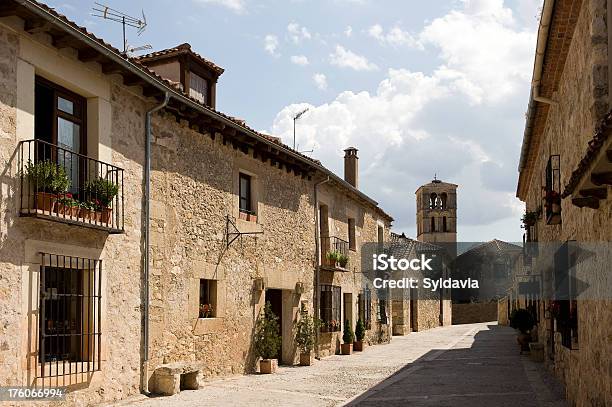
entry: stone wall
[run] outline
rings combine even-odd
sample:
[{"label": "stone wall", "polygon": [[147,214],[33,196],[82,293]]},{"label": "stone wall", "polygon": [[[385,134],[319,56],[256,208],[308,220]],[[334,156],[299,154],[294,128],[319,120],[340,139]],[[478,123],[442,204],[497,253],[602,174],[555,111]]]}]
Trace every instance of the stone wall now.
[{"label": "stone wall", "polygon": [[[26,107],[28,93],[32,97],[34,74],[37,68],[23,53],[23,43],[32,44],[31,36],[25,37],[15,24],[0,24],[0,41],[3,45],[0,50],[0,151],[2,195],[0,213],[0,351],[0,385],[33,385],[36,381],[37,358],[27,354],[37,351],[38,282],[40,266],[40,252],[97,258],[103,260],[102,283],[102,369],[92,375],[84,390],[71,393],[65,404],[91,404],[123,398],[139,393],[141,350],[141,239],[143,135],[143,117],[134,115],[134,110],[142,112],[146,105],[141,99],[133,98],[128,106],[124,105],[125,88],[119,86],[111,102],[113,119],[109,125],[113,150],[111,163],[125,170],[124,185],[127,193],[125,203],[125,234],[115,235],[82,227],[19,216],[20,188],[16,156],[20,140],[34,139],[34,135],[24,129],[33,129],[33,112]],[[66,64],[66,73],[70,69],[68,65],[81,63],[69,54],[52,51],[51,55]],[[87,67],[88,75],[96,76],[110,88],[113,80]],[[72,377],[65,383],[83,386],[82,379]],[[71,75],[66,75],[67,85]]]},{"label": "stone wall", "polygon": [[476,303],[452,304],[452,324],[465,324],[496,321],[498,320],[498,302],[490,302],[488,303]]},{"label": "stone wall", "polygon": [[[561,186],[565,185],[587,148],[587,142],[594,133],[594,127],[608,109],[608,103],[606,2],[602,0],[582,1],[582,7],[558,89],[552,97],[558,104],[551,106],[538,155],[537,166],[530,181],[526,203],[527,210],[535,210],[541,201],[541,177],[550,154],[561,154]],[[564,380],[570,400],[579,406],[612,404],[610,388],[612,365],[610,343],[610,331],[612,324],[612,303],[608,301],[582,301],[578,303],[579,349],[570,350],[562,346],[557,335],[552,335],[550,316],[546,310],[548,301],[540,307],[540,314],[545,316],[538,326],[539,339],[547,345],[547,354],[554,356],[554,362],[547,357],[547,363]],[[562,201],[562,225],[546,225],[544,219],[537,221],[538,240],[542,242],[574,240],[591,242],[612,240],[612,199],[600,201],[600,208],[596,210],[574,206],[569,198]],[[595,268],[578,270],[593,281],[602,271]],[[551,274],[545,274],[543,280],[544,287],[551,285]],[[612,191],[608,186],[608,197]]]}]

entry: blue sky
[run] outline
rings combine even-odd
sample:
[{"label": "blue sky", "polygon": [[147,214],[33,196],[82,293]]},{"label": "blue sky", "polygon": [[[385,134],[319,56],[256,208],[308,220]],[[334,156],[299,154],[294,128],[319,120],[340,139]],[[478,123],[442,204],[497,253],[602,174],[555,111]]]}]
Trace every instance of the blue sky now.
[{"label": "blue sky", "polygon": [[[395,217],[395,230],[415,236],[414,190],[437,174],[443,180],[459,184],[459,240],[480,241],[498,238],[510,241],[521,241],[520,219],[522,208],[514,196],[518,160],[533,61],[540,0],[457,0],[453,1],[361,0],[188,0],[130,1],[106,0],[108,5],[137,16],[143,8],[150,27],[139,37],[128,31],[130,45],[150,44],[157,50],[189,42],[194,50],[226,69],[218,84],[218,110],[245,119],[253,128],[282,137],[286,143],[292,144],[292,114],[306,107],[310,109],[298,123],[299,150],[309,150],[328,167],[341,175],[343,148],[353,145],[360,149],[361,187]],[[120,26],[89,16],[93,3],[71,0],[48,1],[47,3],[120,48]]]}]

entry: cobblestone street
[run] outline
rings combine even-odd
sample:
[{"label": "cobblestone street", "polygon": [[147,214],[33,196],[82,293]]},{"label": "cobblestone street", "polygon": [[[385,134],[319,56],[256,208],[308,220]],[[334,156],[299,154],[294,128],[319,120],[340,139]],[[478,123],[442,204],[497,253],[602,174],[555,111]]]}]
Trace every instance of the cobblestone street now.
[{"label": "cobblestone street", "polygon": [[248,375],[210,381],[198,391],[184,391],[174,397],[146,398],[142,396],[124,403],[139,407],[172,405],[191,406],[323,406],[346,405],[373,406],[464,406],[483,405],[506,406],[565,406],[561,388],[544,370],[542,365],[530,361],[528,357],[519,355],[514,330],[491,323],[482,323],[435,328],[431,330],[394,338],[390,344],[368,347],[365,352],[346,356],[332,356],[316,362],[312,367],[281,367],[276,375]]}]

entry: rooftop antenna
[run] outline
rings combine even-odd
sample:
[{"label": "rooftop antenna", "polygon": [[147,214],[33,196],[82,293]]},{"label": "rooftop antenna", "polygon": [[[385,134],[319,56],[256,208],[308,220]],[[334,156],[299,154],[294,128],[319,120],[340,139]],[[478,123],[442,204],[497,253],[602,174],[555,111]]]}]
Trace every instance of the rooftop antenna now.
[{"label": "rooftop antenna", "polygon": [[151,45],[146,45],[142,47],[130,48],[128,46],[126,36],[126,26],[132,27],[137,29],[137,34],[139,37],[146,28],[147,24],[146,17],[143,10],[141,11],[142,15],[142,18],[137,18],[97,2],[95,2],[92,11],[91,15],[96,17],[121,23],[122,24],[123,44],[123,52],[126,56],[128,52],[132,52],[143,49],[150,49]]},{"label": "rooftop antenna", "polygon": [[295,151],[296,147],[296,121],[300,119],[309,109],[310,108],[306,108],[298,113],[293,117],[293,148]]}]

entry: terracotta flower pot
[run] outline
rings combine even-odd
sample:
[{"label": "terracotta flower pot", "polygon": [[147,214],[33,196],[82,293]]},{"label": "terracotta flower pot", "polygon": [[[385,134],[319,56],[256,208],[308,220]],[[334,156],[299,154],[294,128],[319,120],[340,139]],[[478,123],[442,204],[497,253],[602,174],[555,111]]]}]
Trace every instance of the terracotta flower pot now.
[{"label": "terracotta flower pot", "polygon": [[520,346],[520,348],[521,352],[525,351],[529,351],[529,344],[531,341],[531,335],[529,334],[523,333],[519,333],[517,337],[517,341]]},{"label": "terracotta flower pot", "polygon": [[241,220],[245,220],[248,221],[248,217],[249,217],[248,213],[240,211],[239,213],[239,217]]},{"label": "terracotta flower pot", "polygon": [[341,344],[341,354],[344,355],[351,355],[352,353],[353,344],[351,343],[345,343]]},{"label": "terracotta flower pot", "polygon": [[276,359],[262,359],[260,362],[260,373],[263,374],[269,374],[276,373],[278,366],[278,360]]},{"label": "terracotta flower pot", "polygon": [[111,222],[112,212],[112,208],[103,208],[99,213],[99,219],[101,223],[105,223],[107,224]]},{"label": "terracotta flower pot", "polygon": [[364,341],[355,341],[353,344],[353,351],[358,352],[358,351],[360,352],[364,350],[367,345],[366,344]]},{"label": "terracotta flower pot", "polygon": [[300,365],[303,366],[311,366],[313,363],[313,356],[312,352],[309,352],[305,353],[301,352],[300,355]]},{"label": "terracotta flower pot", "polygon": [[37,209],[41,210],[44,212],[50,213],[53,212],[57,196],[56,194],[44,192],[37,192],[36,197],[36,203]]},{"label": "terracotta flower pot", "polygon": [[76,218],[78,217],[80,212],[80,208],[76,206],[66,205],[62,203],[58,202],[56,202],[56,210],[58,215],[62,217],[71,218]]},{"label": "terracotta flower pot", "polygon": [[96,219],[96,215],[95,211],[88,209],[84,208],[80,208],[79,215],[79,217],[83,219],[83,221],[88,222],[94,222]]}]

